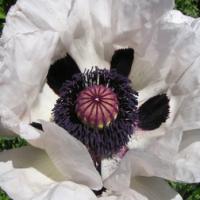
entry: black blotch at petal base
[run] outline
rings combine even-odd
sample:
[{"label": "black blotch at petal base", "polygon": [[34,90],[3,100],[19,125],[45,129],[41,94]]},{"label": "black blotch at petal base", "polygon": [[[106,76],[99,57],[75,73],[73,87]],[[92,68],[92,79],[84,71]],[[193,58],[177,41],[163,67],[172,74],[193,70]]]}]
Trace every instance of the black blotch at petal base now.
[{"label": "black blotch at petal base", "polygon": [[102,193],[107,191],[107,190],[104,186],[102,189],[97,191],[98,190],[93,190],[93,191],[96,196],[100,196]]},{"label": "black blotch at petal base", "polygon": [[30,123],[31,126],[39,130],[43,131],[42,125],[40,123],[36,122],[34,122]]},{"label": "black blotch at petal base", "polygon": [[134,50],[132,48],[128,48],[126,49],[120,49],[115,51],[113,57],[112,55],[111,65],[111,69],[116,69],[118,73],[124,76],[128,77],[129,74],[131,70],[132,65],[134,58]]},{"label": "black blotch at petal base", "polygon": [[139,107],[138,118],[138,127],[144,130],[153,130],[160,127],[160,125],[166,121],[169,115],[169,99],[166,94],[161,94],[156,96],[155,96],[146,101],[146,102]]},{"label": "black blotch at petal base", "polygon": [[79,67],[78,66],[71,56],[67,54],[65,57],[57,61],[52,65],[51,65],[47,75],[47,82],[49,86],[53,89],[55,93],[59,95],[59,91],[63,84],[66,80],[71,80],[73,75],[77,73],[80,73]]}]

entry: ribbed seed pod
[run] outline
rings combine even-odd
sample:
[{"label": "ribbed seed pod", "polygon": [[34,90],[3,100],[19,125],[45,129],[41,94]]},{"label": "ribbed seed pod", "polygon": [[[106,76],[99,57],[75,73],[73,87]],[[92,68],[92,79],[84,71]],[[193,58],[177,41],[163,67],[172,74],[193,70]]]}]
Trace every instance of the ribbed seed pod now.
[{"label": "ribbed seed pod", "polygon": [[98,128],[100,129],[108,125],[112,122],[112,120],[116,119],[118,112],[119,108],[118,106],[118,102],[116,94],[109,88],[106,87],[102,85],[95,85],[88,87],[79,93],[76,103],[76,113],[83,123],[87,124],[92,127]]}]

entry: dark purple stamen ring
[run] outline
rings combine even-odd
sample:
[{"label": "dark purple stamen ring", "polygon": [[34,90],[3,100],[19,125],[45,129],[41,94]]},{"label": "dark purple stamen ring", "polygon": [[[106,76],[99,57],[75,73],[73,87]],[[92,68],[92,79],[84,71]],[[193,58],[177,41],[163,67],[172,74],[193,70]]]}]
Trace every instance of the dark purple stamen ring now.
[{"label": "dark purple stamen ring", "polygon": [[[104,69],[105,70],[96,69],[89,70],[82,73],[75,74],[72,79],[72,81],[66,81],[63,85],[60,91],[60,97],[57,102],[53,110],[54,121],[60,126],[67,130],[68,132],[79,140],[88,147],[88,149],[92,152],[97,156],[104,157],[111,157],[113,154],[118,153],[121,148],[128,143],[130,136],[133,134],[135,126],[137,122],[137,104],[138,106],[137,97],[137,92],[132,89],[130,85],[130,81],[125,77],[119,74],[114,70],[109,71]],[[82,121],[77,115],[77,100],[81,92],[87,88],[96,86],[99,87],[100,85],[105,88],[109,88],[116,96],[118,105],[117,104],[118,111],[116,119],[109,120],[109,125],[99,128],[98,125],[93,127],[89,124]]]}]

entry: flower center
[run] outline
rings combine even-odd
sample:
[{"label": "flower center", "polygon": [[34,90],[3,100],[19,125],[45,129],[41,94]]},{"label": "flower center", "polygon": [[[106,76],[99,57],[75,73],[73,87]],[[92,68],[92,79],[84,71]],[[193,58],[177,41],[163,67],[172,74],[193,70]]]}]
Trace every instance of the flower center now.
[{"label": "flower center", "polygon": [[112,121],[116,119],[119,109],[117,97],[115,93],[109,88],[102,85],[93,85],[86,88],[79,93],[76,102],[76,113],[82,122],[92,127],[98,128],[101,129],[109,125]]},{"label": "flower center", "polygon": [[95,157],[101,158],[108,158],[119,152],[122,147],[127,145],[131,136],[134,132],[137,122],[138,117],[137,114],[137,92],[132,89],[130,85],[130,81],[125,77],[117,73],[117,70],[111,70],[99,69],[96,67],[95,69],[87,70],[83,73],[78,73],[73,76],[71,81],[64,82],[60,91],[60,96],[53,110],[54,121],[83,143]]}]

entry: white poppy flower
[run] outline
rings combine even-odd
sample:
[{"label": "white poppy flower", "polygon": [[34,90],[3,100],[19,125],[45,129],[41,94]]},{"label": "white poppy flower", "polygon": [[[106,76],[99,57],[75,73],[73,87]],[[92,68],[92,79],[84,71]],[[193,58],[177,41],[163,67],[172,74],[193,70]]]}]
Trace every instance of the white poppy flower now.
[{"label": "white poppy flower", "polygon": [[[185,16],[177,11],[172,11],[174,1],[158,0],[119,0],[115,1],[107,0],[61,0],[57,1],[49,0],[18,0],[8,13],[1,41],[0,90],[0,111],[1,129],[0,134],[17,134],[26,139],[32,146],[4,152],[0,154],[0,186],[15,200],[32,199],[36,200],[55,199],[78,199],[157,200],[178,200],[182,198],[174,191],[162,179],[187,182],[200,182],[198,151],[200,146],[198,133],[200,128],[199,91],[199,57],[200,53],[199,42],[199,20]],[[99,93],[97,97],[85,103],[84,98],[88,95],[93,97],[94,93]],[[105,191],[100,195],[96,196],[92,190],[100,191],[104,185]],[[99,158],[105,158],[100,166]],[[127,74],[131,82],[131,86],[127,81]],[[102,176],[97,172],[102,168]],[[112,156],[117,159],[106,159]],[[80,70],[78,75],[71,77]],[[115,67],[115,71],[109,70]]]}]

